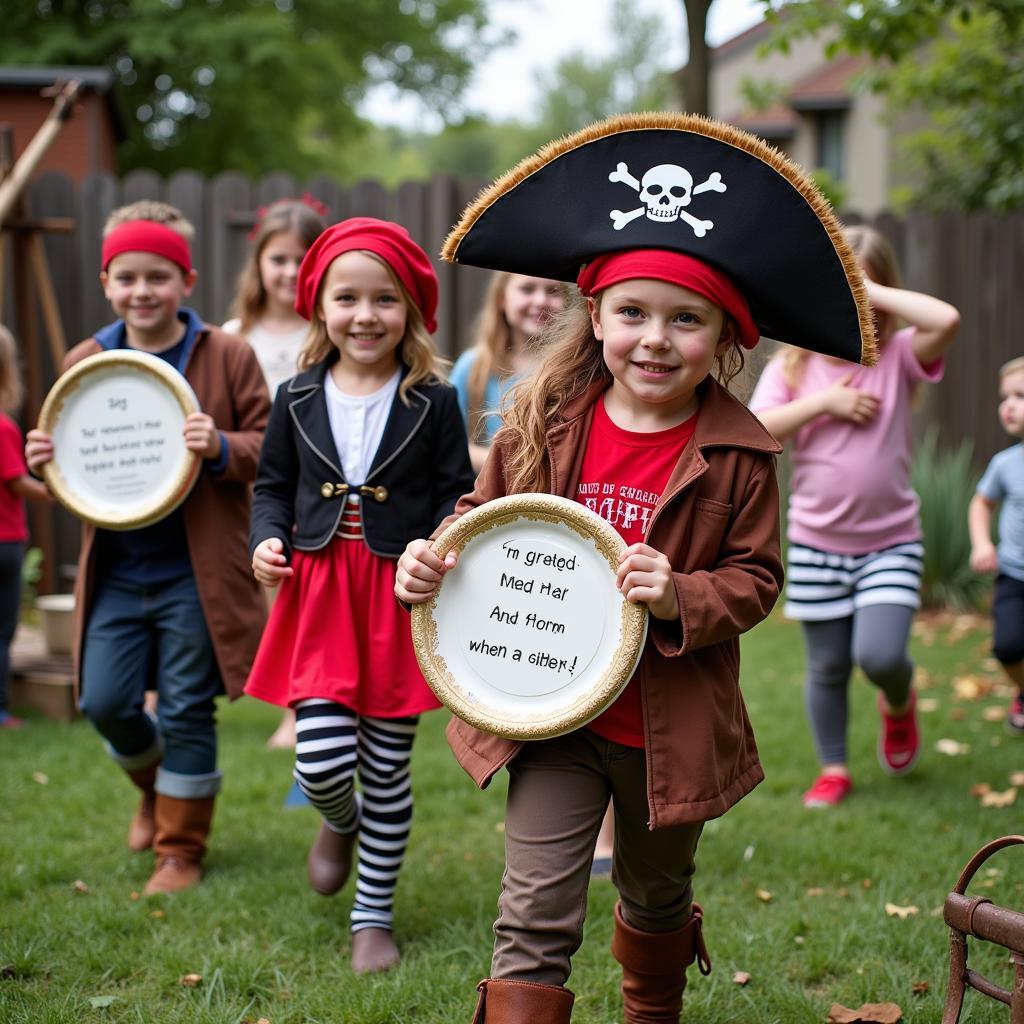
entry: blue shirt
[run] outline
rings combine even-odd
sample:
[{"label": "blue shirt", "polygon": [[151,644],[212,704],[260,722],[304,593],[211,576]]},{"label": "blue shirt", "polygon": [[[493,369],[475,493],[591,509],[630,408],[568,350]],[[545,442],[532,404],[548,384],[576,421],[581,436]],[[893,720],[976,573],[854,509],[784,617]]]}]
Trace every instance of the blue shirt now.
[{"label": "blue shirt", "polygon": [[458,398],[458,404],[470,435],[469,439],[471,443],[489,445],[502,423],[500,412],[501,404],[510,388],[522,378],[512,375],[502,377],[492,374],[487,377],[482,398],[480,427],[475,437],[469,422],[470,410],[469,379],[476,357],[476,352],[471,349],[461,354],[456,361],[449,376],[449,382],[455,387]]},{"label": "blue shirt", "polygon": [[976,490],[992,502],[1001,503],[998,526],[999,540],[997,551],[1000,571],[1005,575],[1024,581],[1024,445],[1018,444],[993,456]]}]

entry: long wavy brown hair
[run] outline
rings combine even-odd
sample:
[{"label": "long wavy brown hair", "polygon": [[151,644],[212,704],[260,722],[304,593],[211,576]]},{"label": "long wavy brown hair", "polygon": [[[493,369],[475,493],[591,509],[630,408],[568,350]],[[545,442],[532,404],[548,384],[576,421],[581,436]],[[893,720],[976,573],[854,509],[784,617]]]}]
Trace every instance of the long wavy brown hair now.
[{"label": "long wavy brown hair", "polygon": [[[468,433],[471,441],[481,440],[485,418],[490,410],[484,409],[484,397],[488,379],[493,375],[504,378],[512,372],[507,360],[513,343],[512,329],[503,313],[506,289],[514,276],[511,272],[499,271],[492,276],[474,330],[473,361],[467,383],[468,399]],[[570,286],[558,281],[562,289],[564,301],[568,301]]]},{"label": "long wavy brown hair", "polygon": [[[884,286],[898,288],[901,281],[896,254],[888,240],[877,229],[864,225],[851,225],[843,228],[843,235],[867,276],[877,283]],[[809,350],[788,345],[781,348],[776,358],[781,361],[784,380],[792,389],[799,386],[807,360],[811,354]],[[887,344],[898,327],[895,317],[872,309],[876,339],[880,351]]]},{"label": "long wavy brown hair", "polygon": [[[439,353],[430,334],[427,330],[422,312],[386,261],[374,253],[364,250],[352,250],[374,259],[386,269],[393,284],[405,303],[407,319],[405,332],[398,348],[398,359],[409,368],[399,387],[399,398],[409,406],[408,392],[419,383],[436,383],[445,381],[448,362]],[[319,298],[318,294],[309,331],[298,358],[297,367],[299,371],[306,370],[328,358],[336,349],[328,334],[326,325],[319,313]],[[326,271],[321,281],[321,290],[326,276]]]},{"label": "long wavy brown hair", "polygon": [[240,319],[239,333],[245,334],[258,323],[266,310],[267,294],[260,275],[259,264],[263,249],[276,234],[293,233],[307,250],[326,227],[325,219],[307,203],[297,199],[284,199],[270,205],[260,220],[238,279],[235,295],[228,315]]},{"label": "long wavy brown hair", "polygon": [[[551,482],[545,455],[545,434],[567,407],[599,380],[609,387],[613,378],[604,361],[602,344],[594,334],[586,299],[577,295],[569,303],[564,311],[554,318],[541,335],[543,357],[534,373],[510,389],[501,436],[508,494],[546,490]],[[725,387],[742,371],[744,359],[738,331],[733,327],[733,343],[717,361],[716,376]],[[599,307],[603,294],[598,294],[593,301]]]},{"label": "long wavy brown hair", "polygon": [[22,384],[18,353],[14,337],[6,327],[0,324],[0,409],[11,416],[19,410],[22,399]]}]

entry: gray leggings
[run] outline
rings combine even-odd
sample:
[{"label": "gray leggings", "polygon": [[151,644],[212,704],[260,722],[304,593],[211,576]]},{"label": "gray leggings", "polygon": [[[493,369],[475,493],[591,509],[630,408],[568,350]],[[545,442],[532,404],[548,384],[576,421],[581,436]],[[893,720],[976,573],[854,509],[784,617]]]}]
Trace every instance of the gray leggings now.
[{"label": "gray leggings", "polygon": [[907,651],[909,633],[915,609],[900,605],[868,605],[845,618],[822,621],[806,621],[802,623],[807,655],[806,706],[819,759],[822,764],[846,763],[847,757],[848,699],[849,676],[854,665],[859,666],[871,683],[881,690],[890,706],[902,706],[909,696],[914,667]]}]

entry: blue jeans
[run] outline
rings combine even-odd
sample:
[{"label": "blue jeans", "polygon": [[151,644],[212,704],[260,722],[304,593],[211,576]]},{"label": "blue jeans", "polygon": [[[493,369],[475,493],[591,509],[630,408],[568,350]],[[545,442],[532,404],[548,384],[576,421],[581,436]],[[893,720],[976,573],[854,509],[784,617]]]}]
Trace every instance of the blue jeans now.
[{"label": "blue jeans", "polygon": [[[110,580],[99,584],[85,631],[81,678],[82,684],[81,709],[106,741],[112,757],[128,771],[148,766],[163,757],[156,784],[157,792],[184,799],[196,799],[214,795],[220,787],[220,774],[216,769],[215,697],[223,691],[211,641],[192,575],[169,583],[145,586]],[[147,688],[158,692],[158,720],[155,724],[143,708]]]},{"label": "blue jeans", "polygon": [[7,709],[8,689],[10,669],[10,646],[18,623],[22,588],[21,574],[24,548],[24,544],[19,541],[0,542],[0,714]]}]

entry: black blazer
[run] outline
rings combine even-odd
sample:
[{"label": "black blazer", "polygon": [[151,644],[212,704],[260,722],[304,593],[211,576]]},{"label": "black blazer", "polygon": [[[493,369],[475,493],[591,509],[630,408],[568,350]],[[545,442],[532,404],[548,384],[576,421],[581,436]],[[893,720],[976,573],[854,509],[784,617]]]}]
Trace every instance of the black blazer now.
[{"label": "black blazer", "polygon": [[324,377],[335,356],[301,373],[279,387],[265,433],[253,495],[250,530],[250,554],[264,539],[279,537],[289,555],[292,549],[311,551],[325,547],[337,531],[347,492],[359,490],[363,530],[369,548],[378,555],[397,558],[412,539],[429,537],[439,522],[451,513],[458,498],[473,489],[474,476],[469,459],[466,431],[454,389],[449,384],[419,384],[409,390],[407,407],[396,392],[382,438],[365,481],[346,481],[332,435],[324,393]]}]

